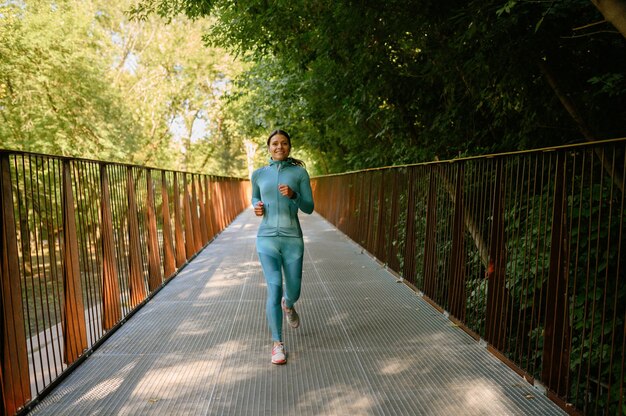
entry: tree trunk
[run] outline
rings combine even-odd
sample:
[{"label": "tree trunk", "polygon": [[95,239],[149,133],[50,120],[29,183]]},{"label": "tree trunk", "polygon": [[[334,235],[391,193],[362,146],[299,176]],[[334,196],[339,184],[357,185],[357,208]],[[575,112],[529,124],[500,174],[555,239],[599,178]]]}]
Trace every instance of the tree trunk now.
[{"label": "tree trunk", "polygon": [[[562,92],[556,79],[549,66],[544,62],[540,60],[539,67],[556,95],[559,99],[566,110],[575,122],[584,138],[590,141],[596,141],[597,139],[585,122],[573,101],[564,93]],[[602,165],[617,187],[623,194],[624,191],[624,183],[621,174],[613,169],[609,160],[599,148],[594,151],[599,158]]]},{"label": "tree trunk", "polygon": [[592,2],[608,22],[610,22],[626,39],[626,0],[592,0]]}]

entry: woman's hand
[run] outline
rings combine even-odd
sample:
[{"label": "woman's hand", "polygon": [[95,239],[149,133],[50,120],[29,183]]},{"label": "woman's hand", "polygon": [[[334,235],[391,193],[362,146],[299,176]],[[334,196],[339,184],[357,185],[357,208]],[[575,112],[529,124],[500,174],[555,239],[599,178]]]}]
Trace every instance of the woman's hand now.
[{"label": "woman's hand", "polygon": [[264,214],[264,205],[262,201],[259,201],[254,207],[254,212],[256,216],[263,216]]},{"label": "woman's hand", "polygon": [[294,191],[287,185],[283,184],[279,184],[279,191],[282,195],[287,197],[291,199],[293,197],[294,193]]}]

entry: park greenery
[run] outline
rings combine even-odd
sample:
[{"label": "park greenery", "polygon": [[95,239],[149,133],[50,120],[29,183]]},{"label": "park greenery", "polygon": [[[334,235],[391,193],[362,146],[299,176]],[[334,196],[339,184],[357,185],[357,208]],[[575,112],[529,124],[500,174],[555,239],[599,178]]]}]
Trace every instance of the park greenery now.
[{"label": "park greenery", "polygon": [[[296,144],[308,150],[316,172],[332,172],[371,167],[515,150],[626,136],[626,44],[623,23],[603,17],[603,10],[588,0],[539,1],[491,0],[487,1],[419,0],[356,1],[250,0],[143,0],[132,11],[137,19],[157,14],[169,19],[182,14],[194,19],[212,15],[214,20],[206,37],[208,44],[224,47],[253,64],[237,82],[243,108],[243,123],[251,132],[271,129],[274,125],[287,126],[298,140]],[[624,8],[624,1],[603,1],[604,8],[610,3]]]},{"label": "park greenery", "polygon": [[194,22],[182,17],[168,23],[156,17],[147,21],[131,21],[126,12],[132,4],[125,0],[94,1],[68,0],[54,1],[34,0],[26,2],[3,2],[0,9],[0,148],[96,159],[223,175],[244,176],[245,155],[241,151],[241,138],[226,133],[222,126],[232,124],[225,114],[223,97],[243,65],[219,48],[206,48],[201,39],[209,21]]},{"label": "park greenery", "polygon": [[[246,176],[246,143],[256,146],[256,165],[267,157],[262,147],[268,132],[278,126],[292,132],[295,155],[306,160],[309,170],[317,174],[556,145],[626,136],[626,40],[621,22],[588,0],[536,1],[497,0],[461,2],[457,1],[389,0],[384,2],[227,0],[88,0],[15,0],[0,5],[0,147],[109,160],[226,175]],[[606,3],[624,6],[624,0],[614,0]]]}]

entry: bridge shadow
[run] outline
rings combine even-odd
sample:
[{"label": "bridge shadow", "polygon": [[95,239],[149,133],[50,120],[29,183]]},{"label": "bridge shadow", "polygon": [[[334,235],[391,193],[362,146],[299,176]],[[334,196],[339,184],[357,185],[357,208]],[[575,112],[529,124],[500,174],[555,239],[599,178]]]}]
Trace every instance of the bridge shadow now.
[{"label": "bridge shadow", "polygon": [[265,285],[254,247],[258,220],[248,209],[150,301],[30,412],[43,415],[119,415],[123,414],[232,415],[390,415],[394,414],[433,415],[557,415],[565,413],[412,291],[318,215],[302,216],[306,251],[302,298],[298,305],[303,325],[295,331],[285,327],[285,340],[290,358],[287,366],[270,365],[270,339],[265,320]]}]

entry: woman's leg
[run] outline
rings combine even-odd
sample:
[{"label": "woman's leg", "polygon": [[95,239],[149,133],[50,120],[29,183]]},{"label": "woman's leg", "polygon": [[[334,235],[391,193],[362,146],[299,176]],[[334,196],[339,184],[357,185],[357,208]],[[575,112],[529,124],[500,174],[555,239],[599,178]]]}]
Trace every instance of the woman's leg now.
[{"label": "woman's leg", "polygon": [[299,298],[301,291],[302,272],[304,248],[303,239],[291,237],[282,237],[281,251],[282,253],[282,262],[285,278],[285,303],[288,308],[292,308]]},{"label": "woman's leg", "polygon": [[276,342],[282,342],[282,325],[283,319],[281,306],[280,306],[282,295],[282,275],[281,268],[282,260],[279,249],[277,237],[257,237],[257,252],[260,260],[267,286],[266,314],[271,333],[272,340]]}]

